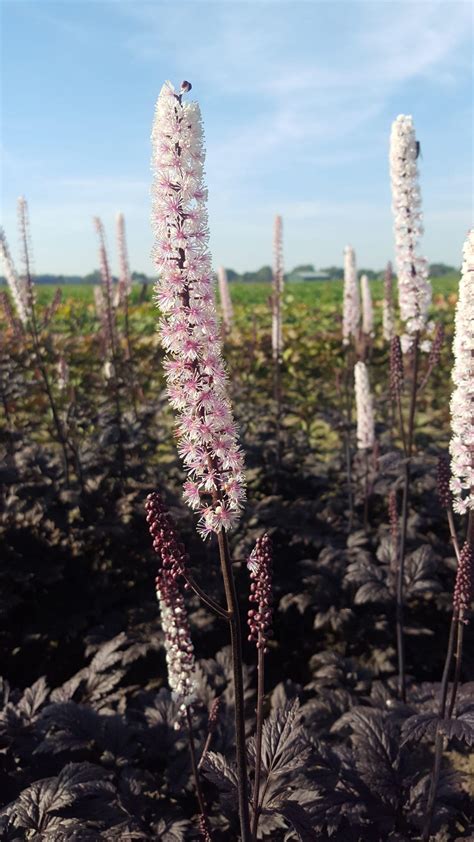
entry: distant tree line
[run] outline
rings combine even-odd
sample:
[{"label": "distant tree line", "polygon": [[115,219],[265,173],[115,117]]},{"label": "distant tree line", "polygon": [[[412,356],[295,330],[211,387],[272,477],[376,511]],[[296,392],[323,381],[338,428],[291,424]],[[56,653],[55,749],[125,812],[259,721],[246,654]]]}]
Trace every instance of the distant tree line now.
[{"label": "distant tree line", "polygon": [[[58,286],[73,284],[100,284],[100,273],[98,269],[84,276],[74,275],[42,274],[35,276],[35,283],[40,284],[50,284]],[[226,271],[229,281],[254,283],[263,282],[271,282],[273,271],[271,266],[265,265],[256,271],[239,273],[229,267]],[[459,270],[452,266],[442,263],[434,263],[429,266],[430,276],[434,278]],[[315,272],[314,264],[300,264],[285,275],[285,280],[295,279],[295,275],[301,272]],[[343,279],[343,268],[335,266],[321,267],[320,272],[327,274],[331,279]],[[134,283],[142,285],[152,284],[154,279],[141,272],[132,272],[132,279]],[[371,281],[383,278],[384,270],[376,270],[360,268],[358,274],[366,274]],[[4,277],[0,275],[0,284],[6,282]]]}]

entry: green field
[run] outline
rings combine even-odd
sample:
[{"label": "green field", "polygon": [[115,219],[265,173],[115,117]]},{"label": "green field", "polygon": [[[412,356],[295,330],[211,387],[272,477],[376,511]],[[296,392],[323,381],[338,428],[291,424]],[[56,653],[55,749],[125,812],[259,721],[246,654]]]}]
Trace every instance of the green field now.
[{"label": "green field", "polygon": [[[293,296],[296,301],[312,306],[336,304],[342,300],[343,281],[334,281],[292,282],[285,284],[285,297]],[[267,283],[241,283],[235,282],[230,284],[232,300],[237,304],[246,305],[256,305],[265,304],[271,294],[271,285]],[[93,303],[93,285],[85,284],[71,284],[62,286],[63,300],[70,299]],[[457,292],[459,277],[458,273],[450,273],[444,276],[432,279],[433,293],[447,295]],[[37,287],[39,304],[45,303],[51,299],[57,287],[45,284]],[[383,281],[376,281],[371,284],[372,293],[374,300],[381,300],[383,296]],[[132,303],[138,303],[142,288],[137,284],[132,293]],[[150,284],[147,293],[147,299],[152,300],[152,288]]]}]

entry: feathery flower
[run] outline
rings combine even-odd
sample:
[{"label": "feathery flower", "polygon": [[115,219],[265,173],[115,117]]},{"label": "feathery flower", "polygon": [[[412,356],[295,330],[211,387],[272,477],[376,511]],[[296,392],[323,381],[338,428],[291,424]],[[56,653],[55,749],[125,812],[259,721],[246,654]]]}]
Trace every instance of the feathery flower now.
[{"label": "feathery flower", "polygon": [[384,290],[383,313],[383,335],[385,340],[390,342],[394,334],[395,328],[394,317],[393,294],[393,275],[391,262],[389,261],[386,268],[384,279]]},{"label": "feathery flower", "polygon": [[4,231],[0,227],[0,255],[2,259],[7,283],[9,288],[20,320],[23,325],[27,324],[28,319],[27,302],[24,294],[24,290],[19,277],[16,271],[10,252]]},{"label": "feathery flower", "polygon": [[119,298],[122,302],[126,297],[130,295],[132,288],[132,281],[129,264],[127,244],[126,240],[124,215],[118,212],[116,219],[117,241],[119,260],[120,271],[119,280]]},{"label": "feathery flower", "polygon": [[162,565],[156,578],[156,591],[160,609],[162,627],[165,637],[165,645],[169,684],[172,690],[174,700],[179,704],[180,714],[185,714],[187,707],[195,700],[195,665],[194,650],[183,596],[180,589],[179,579],[185,574],[188,558],[173,521],[159,494],[153,493],[148,495],[146,503],[147,521],[153,542],[153,549],[160,556]]},{"label": "feathery flower", "polygon": [[233,315],[233,309],[226,270],[223,266],[219,266],[217,274],[218,276],[218,280],[220,299],[222,311],[222,315],[224,326],[226,331],[230,331],[232,325]]},{"label": "feathery flower", "polygon": [[256,609],[248,610],[248,621],[250,632],[248,639],[257,643],[257,648],[265,648],[268,637],[271,633],[273,596],[272,591],[272,542],[267,533],[258,538],[248,560],[247,565],[252,582],[250,588],[249,600],[257,605]]},{"label": "feathery flower", "polygon": [[456,576],[453,597],[453,603],[454,615],[461,620],[465,622],[464,618],[465,614],[469,611],[474,594],[474,562],[472,549],[469,543],[466,541],[461,550]]},{"label": "feathery flower", "polygon": [[21,255],[23,266],[23,272],[19,279],[22,296],[28,316],[33,314],[35,299],[35,295],[33,279],[32,262],[31,256],[32,252],[29,220],[28,205],[26,199],[22,196],[18,198],[17,209]]},{"label": "feathery flower", "polygon": [[347,346],[350,342],[351,337],[355,340],[358,336],[360,328],[360,299],[357,278],[355,251],[351,246],[347,246],[344,250],[344,282],[343,305],[343,344]]},{"label": "feathery flower", "polygon": [[459,287],[459,293],[455,316],[455,331],[453,344],[454,362],[452,377],[455,386],[450,403],[452,436],[450,446],[452,479],[450,485],[454,498],[453,509],[460,514],[474,508],[474,227],[469,233],[464,245],[462,272]]},{"label": "feathery flower", "polygon": [[116,329],[115,314],[113,294],[113,282],[108,260],[103,223],[99,217],[94,217],[93,221],[98,236],[99,242],[100,271],[102,284],[101,290],[102,296],[94,292],[96,305],[102,325],[104,338],[107,346],[107,350],[115,357],[116,342]]},{"label": "feathery flower", "polygon": [[373,336],[374,324],[372,298],[368,276],[363,274],[360,281],[361,285],[362,309],[362,329],[364,334],[368,336]]},{"label": "feathery flower", "polygon": [[283,252],[283,224],[281,215],[276,215],[274,223],[274,256],[273,279],[272,310],[272,353],[274,359],[280,359],[283,348],[282,321],[282,306],[281,306],[284,283]]},{"label": "feathery flower", "polygon": [[431,285],[428,278],[428,269],[426,259],[417,255],[418,241],[423,232],[420,189],[418,182],[418,168],[417,161],[419,149],[411,116],[399,115],[392,125],[390,148],[390,165],[396,253],[400,316],[405,323],[407,335],[402,346],[408,350],[416,333],[424,331],[431,299]]},{"label": "feathery flower", "polygon": [[164,365],[170,400],[177,413],[177,435],[180,452],[189,475],[184,497],[200,514],[198,528],[203,537],[231,528],[237,521],[245,494],[243,459],[238,443],[237,433],[227,392],[227,377],[223,359],[217,314],[213,300],[212,277],[208,245],[207,193],[203,181],[204,150],[200,109],[197,103],[184,101],[168,81],[163,85],[157,101],[152,137],[153,149],[152,167],[154,172],[152,221],[155,237],[153,256],[160,277],[155,287],[156,301],[162,315],[160,322],[161,343],[168,355]]},{"label": "feathery flower", "polygon": [[373,404],[366,364],[360,361],[356,363],[354,370],[357,423],[357,441],[358,449],[368,449],[372,448],[375,442],[374,425]]}]

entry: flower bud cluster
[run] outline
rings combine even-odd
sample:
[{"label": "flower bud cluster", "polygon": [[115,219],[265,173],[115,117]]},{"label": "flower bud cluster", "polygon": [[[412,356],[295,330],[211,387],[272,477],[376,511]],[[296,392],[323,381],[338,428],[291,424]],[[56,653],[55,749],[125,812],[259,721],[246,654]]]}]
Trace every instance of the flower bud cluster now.
[{"label": "flower bud cluster", "polygon": [[165,83],[158,98],[152,136],[154,181],[152,221],[155,235],[154,260],[159,277],[156,287],[156,300],[161,313],[160,328],[161,342],[168,356],[164,364],[169,402],[178,415],[177,433],[179,452],[189,473],[184,488],[185,501],[200,514],[198,528],[203,537],[231,528],[238,519],[245,493],[242,453],[238,445],[237,433],[227,392],[227,377],[221,351],[221,339],[214,300],[210,256],[208,249],[208,225],[205,201],[207,194],[203,181],[204,150],[200,110],[197,103],[182,102],[182,94],[190,89],[189,82],[178,95],[170,83]]},{"label": "flower bud cluster", "polygon": [[132,280],[130,270],[125,230],[125,222],[123,213],[118,213],[116,219],[117,243],[120,269],[119,284],[119,301],[122,302],[129,296],[132,290]]},{"label": "flower bud cluster", "polygon": [[358,449],[369,449],[374,446],[375,438],[373,404],[368,375],[367,367],[364,362],[360,361],[356,363],[354,370],[355,380],[355,390],[357,421],[357,441]]},{"label": "flower bud cluster", "polygon": [[464,621],[465,615],[470,609],[474,594],[474,562],[472,550],[470,545],[467,541],[462,548],[460,554],[457,571],[453,596],[453,607],[455,616]]},{"label": "flower bud cluster", "polygon": [[391,262],[388,262],[384,279],[384,290],[383,313],[382,319],[383,321],[383,335],[385,340],[390,342],[394,334],[395,328],[393,298],[393,275]]},{"label": "flower bud cluster", "polygon": [[445,509],[451,509],[452,503],[452,497],[450,489],[450,467],[448,458],[444,455],[439,457],[437,465],[437,490],[441,506]]},{"label": "flower bud cluster", "polygon": [[155,492],[148,495],[145,505],[146,513],[146,518],[153,541],[153,549],[161,556],[162,568],[168,576],[175,580],[186,576],[189,564],[189,557],[180,539],[172,518],[159,493]]},{"label": "flower bud cluster", "polygon": [[188,559],[183,545],[179,538],[172,520],[158,493],[148,495],[146,504],[147,520],[155,552],[161,557],[162,566],[156,578],[156,593],[160,608],[161,622],[165,638],[165,645],[168,679],[172,692],[173,698],[179,706],[180,714],[185,714],[187,707],[195,700],[195,663],[194,650],[183,596],[180,587],[179,579],[184,575]]},{"label": "flower bud cluster", "polygon": [[248,621],[250,633],[248,637],[249,641],[256,642],[257,648],[266,650],[266,642],[271,634],[273,597],[272,592],[272,543],[269,535],[265,534],[257,539],[255,546],[248,560],[247,565],[251,580],[249,601],[256,603],[256,608],[248,611]]},{"label": "flower bud cluster", "polygon": [[357,277],[356,261],[354,249],[350,246],[347,246],[344,251],[344,281],[343,304],[343,345],[349,345],[351,337],[355,340],[358,336],[360,328],[360,298]]},{"label": "flower bud cluster", "polygon": [[471,229],[464,245],[463,256],[462,274],[459,286],[459,294],[455,317],[455,332],[453,345],[454,361],[452,376],[455,386],[450,403],[452,436],[450,444],[451,464],[451,489],[454,499],[453,506],[456,512],[461,513],[474,509],[474,229]]},{"label": "flower bud cluster", "polygon": [[405,348],[409,349],[417,332],[422,332],[426,326],[428,311],[431,301],[431,285],[428,278],[428,268],[426,259],[417,255],[418,241],[423,232],[420,189],[418,182],[418,166],[417,161],[419,149],[411,116],[399,115],[392,125],[390,145],[390,167],[392,190],[392,208],[394,216],[394,223],[400,314],[406,326]]},{"label": "flower bud cluster", "polygon": [[390,345],[390,365],[389,369],[390,381],[390,392],[393,403],[397,403],[401,396],[403,390],[404,378],[403,359],[400,338],[396,335],[392,337]]}]

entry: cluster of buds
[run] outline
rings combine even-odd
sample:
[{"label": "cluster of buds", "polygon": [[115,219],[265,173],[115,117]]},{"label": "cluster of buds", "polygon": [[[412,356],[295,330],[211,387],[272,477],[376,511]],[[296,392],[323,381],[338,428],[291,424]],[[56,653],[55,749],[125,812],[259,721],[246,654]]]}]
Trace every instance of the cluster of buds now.
[{"label": "cluster of buds", "polygon": [[473,318],[474,306],[474,228],[469,233],[464,246],[462,272],[459,288],[459,294],[455,317],[455,332],[453,345],[454,361],[452,376],[455,387],[451,399],[451,418],[452,438],[450,443],[451,465],[451,489],[454,499],[453,506],[456,512],[463,514],[468,510],[474,509],[474,322]]},{"label": "cluster of buds", "polygon": [[444,455],[439,457],[437,465],[437,488],[439,500],[442,507],[447,510],[451,509],[452,503],[452,497],[450,489],[450,467],[448,458]]},{"label": "cluster of buds", "polygon": [[94,288],[94,293],[96,308],[101,322],[104,347],[105,352],[115,358],[116,340],[116,321],[114,308],[113,281],[109,265],[105,239],[105,233],[103,223],[99,217],[94,217],[93,221],[99,241],[99,252],[101,283],[101,288]]},{"label": "cluster of buds", "polygon": [[397,403],[401,396],[404,384],[404,376],[403,359],[400,338],[396,335],[392,337],[390,345],[390,364],[389,368],[390,382],[390,392],[393,403]]},{"label": "cluster of buds", "polygon": [[180,587],[179,579],[185,575],[188,559],[184,546],[180,540],[174,523],[159,494],[154,492],[147,497],[146,506],[146,517],[150,533],[153,540],[153,549],[160,556],[162,565],[156,578],[156,593],[160,608],[162,628],[165,636],[165,649],[169,683],[175,700],[179,706],[180,714],[185,714],[187,707],[195,700],[195,663],[194,650],[183,596]]},{"label": "cluster of buds", "polygon": [[357,274],[355,252],[351,246],[347,246],[344,251],[344,281],[343,304],[343,345],[349,345],[352,336],[354,340],[358,339],[360,326],[360,298],[357,278]]},{"label": "cluster of buds", "polygon": [[411,116],[399,115],[392,125],[390,148],[390,164],[397,267],[400,316],[405,323],[406,331],[402,344],[404,351],[409,350],[416,334],[425,330],[431,298],[431,287],[428,277],[428,269],[426,259],[417,255],[418,241],[423,232],[422,223],[421,196],[418,181],[418,160],[419,148]]},{"label": "cluster of buds", "polygon": [[474,594],[474,562],[472,550],[470,545],[467,541],[462,548],[460,554],[455,582],[453,597],[453,604],[454,616],[462,621],[466,622],[465,615],[469,612]]},{"label": "cluster of buds", "polygon": [[392,546],[396,549],[398,545],[399,531],[399,521],[397,499],[396,491],[392,489],[389,493],[388,502],[389,519],[391,540],[392,542]]},{"label": "cluster of buds", "polygon": [[130,294],[132,289],[132,281],[129,263],[126,239],[124,214],[118,213],[116,219],[117,242],[120,270],[118,290],[119,303],[125,301]]},{"label": "cluster of buds", "polygon": [[243,460],[227,391],[227,377],[221,351],[221,340],[214,298],[210,254],[207,246],[208,236],[207,211],[205,201],[207,194],[203,180],[204,149],[200,110],[197,103],[183,101],[183,96],[191,87],[184,82],[178,95],[170,83],[165,83],[158,98],[152,136],[154,181],[152,220],[155,234],[154,261],[159,277],[155,289],[161,315],[160,326],[161,343],[168,354],[164,364],[169,402],[178,415],[177,431],[178,449],[188,472],[188,479],[184,487],[185,501],[200,514],[198,529],[203,537],[232,528],[238,519],[245,494]]},{"label": "cluster of buds", "polygon": [[250,633],[248,637],[249,641],[256,641],[257,648],[266,651],[266,643],[272,632],[272,605],[273,601],[272,588],[272,543],[269,535],[265,534],[257,539],[255,546],[248,560],[247,565],[251,580],[249,600],[257,605],[257,609],[250,609],[248,613],[248,621]]},{"label": "cluster of buds", "polygon": [[184,546],[180,539],[173,520],[162,499],[158,492],[154,492],[148,495],[145,505],[146,513],[146,518],[153,541],[153,550],[160,555],[162,563],[162,570],[166,572],[166,575],[176,580],[182,577],[186,578],[189,562],[189,558]]},{"label": "cluster of buds", "polygon": [[384,339],[389,343],[394,335],[395,328],[393,300],[393,275],[391,262],[388,262],[385,273],[384,280],[384,290],[383,313],[382,319],[383,321],[383,333]]},{"label": "cluster of buds", "polygon": [[364,362],[360,361],[356,363],[354,370],[355,380],[355,390],[357,421],[357,441],[358,449],[365,450],[372,448],[375,442],[373,403],[371,394],[367,367]]}]

